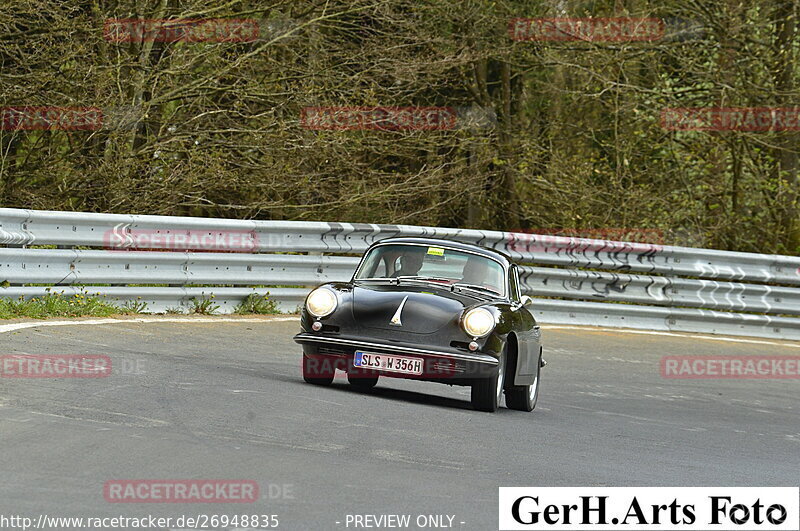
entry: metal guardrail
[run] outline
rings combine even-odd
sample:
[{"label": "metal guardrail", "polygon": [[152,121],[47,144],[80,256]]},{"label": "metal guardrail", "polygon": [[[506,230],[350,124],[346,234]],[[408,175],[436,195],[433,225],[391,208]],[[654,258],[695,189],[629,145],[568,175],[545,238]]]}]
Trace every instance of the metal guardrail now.
[{"label": "metal guardrail", "polygon": [[[800,296],[800,258],[531,234],[395,225],[217,219],[0,209],[0,252],[1,297],[31,297],[43,294],[47,285],[69,294],[83,290],[120,302],[134,301],[147,302],[149,311],[190,310],[194,300],[213,297],[221,312],[230,311],[250,293],[269,294],[284,311],[295,310],[310,287],[324,282],[349,279],[361,253],[373,242],[392,236],[437,237],[475,243],[503,251],[522,264],[522,291],[538,298],[533,308],[543,323],[576,324],[800,339]],[[235,253],[174,251],[177,242],[218,240],[232,235],[249,245]],[[55,245],[56,249],[30,248]]]},{"label": "metal guardrail", "polygon": [[531,267],[522,266],[521,283],[529,295],[601,301],[609,301],[677,307],[688,307],[774,314],[796,314],[800,309],[800,289],[787,287],[662,276],[649,276],[609,272]]}]

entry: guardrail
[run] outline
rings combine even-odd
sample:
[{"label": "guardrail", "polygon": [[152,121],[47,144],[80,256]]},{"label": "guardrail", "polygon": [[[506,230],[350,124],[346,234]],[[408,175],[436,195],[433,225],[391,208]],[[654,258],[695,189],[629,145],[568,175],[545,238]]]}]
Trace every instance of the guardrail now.
[{"label": "guardrail", "polygon": [[[0,296],[29,298],[42,295],[49,286],[69,294],[83,290],[122,303],[133,300],[147,303],[149,311],[190,310],[194,300],[213,297],[221,312],[229,312],[250,293],[269,294],[285,312],[295,310],[311,286],[325,282],[349,279],[361,253],[373,242],[392,236],[428,236],[475,243],[503,251],[523,265],[521,281],[524,293],[538,298],[533,306],[538,319],[544,323],[575,324],[800,339],[800,278],[800,258],[792,257],[530,234],[397,225],[214,219],[181,217],[60,212],[0,208],[0,278]],[[236,252],[199,252],[174,249],[196,243],[214,248],[214,241],[237,242]]]}]

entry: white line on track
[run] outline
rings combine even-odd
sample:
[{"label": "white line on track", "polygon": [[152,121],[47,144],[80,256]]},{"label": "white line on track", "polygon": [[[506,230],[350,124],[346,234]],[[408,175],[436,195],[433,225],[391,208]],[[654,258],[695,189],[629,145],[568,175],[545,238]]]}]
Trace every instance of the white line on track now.
[{"label": "white line on track", "polygon": [[694,334],[689,334],[661,331],[655,331],[624,329],[612,328],[590,327],[559,325],[550,325],[542,324],[542,328],[549,330],[553,329],[591,331],[606,332],[623,333],[645,335],[653,335],[699,339],[740,343],[780,346],[794,348],[800,348],[800,342],[779,342],[764,340],[736,338],[724,336],[713,336]]},{"label": "white line on track", "polygon": [[[0,334],[28,328],[51,326],[69,326],[137,323],[213,323],[217,322],[228,323],[259,323],[297,321],[298,316],[274,316],[257,318],[245,317],[224,317],[220,316],[210,317],[167,317],[116,319],[112,318],[80,320],[44,321],[21,322],[0,325]],[[659,331],[634,330],[630,329],[594,327],[590,326],[550,325],[542,323],[542,328],[548,330],[580,330],[586,332],[594,331],[644,335],[651,335],[741,343],[780,346],[792,348],[800,348],[800,342],[778,342],[774,341],[694,334]]]},{"label": "white line on track", "polygon": [[258,323],[288,321],[298,320],[296,316],[275,316],[277,317],[257,318],[227,318],[223,317],[191,318],[170,317],[160,318],[102,319],[78,320],[44,321],[23,322],[0,325],[0,333],[5,333],[23,329],[40,327],[53,326],[99,325],[108,324],[143,323],[196,323],[229,322],[243,323],[254,322]]}]

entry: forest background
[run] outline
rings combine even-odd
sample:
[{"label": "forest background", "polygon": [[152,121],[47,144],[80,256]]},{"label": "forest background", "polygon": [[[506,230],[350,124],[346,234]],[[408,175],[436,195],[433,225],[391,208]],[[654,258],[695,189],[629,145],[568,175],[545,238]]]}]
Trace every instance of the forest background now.
[{"label": "forest background", "polygon": [[[678,130],[663,123],[668,108],[794,108],[798,103],[796,1],[680,0],[581,1],[387,0],[313,1],[203,0],[2,0],[0,7],[0,108],[46,106],[101,109],[105,117],[102,128],[14,128],[6,117],[0,132],[0,207],[239,218],[390,223],[540,232],[769,253],[800,254],[798,128]],[[304,113],[319,107],[443,107],[457,110],[456,126],[441,128],[310,128]],[[194,19],[257,20],[258,39],[119,39],[109,34],[109,21],[121,19],[183,20]],[[658,20],[664,32],[648,38],[530,39],[516,18],[628,18]]]}]

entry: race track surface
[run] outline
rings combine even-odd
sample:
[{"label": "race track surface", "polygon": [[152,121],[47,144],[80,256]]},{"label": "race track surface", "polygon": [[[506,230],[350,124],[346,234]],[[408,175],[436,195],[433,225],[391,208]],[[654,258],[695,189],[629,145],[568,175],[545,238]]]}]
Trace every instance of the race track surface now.
[{"label": "race track surface", "polygon": [[[798,343],[721,341],[688,336],[646,335],[584,329],[543,328],[546,361],[539,404],[533,414],[502,409],[496,414],[475,412],[469,406],[469,388],[383,378],[372,393],[355,393],[341,376],[328,388],[307,385],[300,376],[300,348],[290,338],[299,329],[296,317],[184,323],[151,321],[95,325],[43,326],[0,333],[0,354],[100,354],[110,356],[114,368],[108,378],[60,379],[0,378],[1,514],[64,516],[278,514],[281,530],[346,529],[347,514],[408,514],[453,516],[453,529],[476,530],[497,529],[497,486],[796,486],[800,459],[800,380],[673,380],[660,377],[659,358],[674,354],[800,355]],[[259,483],[262,499],[252,504],[118,504],[105,501],[102,486],[111,479],[172,479],[251,479]]]}]

